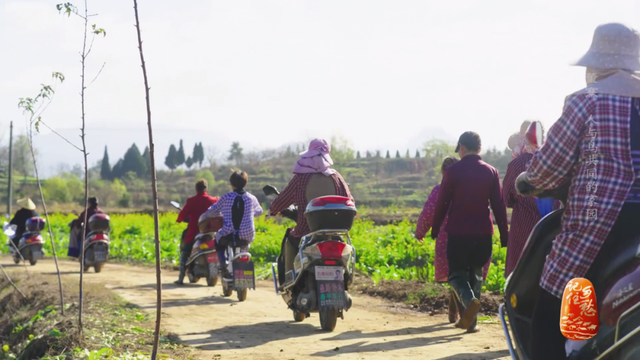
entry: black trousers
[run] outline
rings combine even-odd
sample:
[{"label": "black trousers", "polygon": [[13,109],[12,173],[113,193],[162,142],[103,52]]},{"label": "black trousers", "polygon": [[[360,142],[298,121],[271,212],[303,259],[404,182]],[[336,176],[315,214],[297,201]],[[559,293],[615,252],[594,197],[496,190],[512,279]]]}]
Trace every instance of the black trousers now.
[{"label": "black trousers", "polygon": [[[532,319],[532,360],[566,359],[565,344],[567,339],[562,334],[560,330],[560,317],[562,300],[541,288]],[[603,284],[596,283],[598,272],[620,249],[637,242],[640,229],[636,224],[640,218],[640,204],[625,204],[622,209],[612,229],[607,237],[585,277],[594,284],[597,301],[602,298]]]},{"label": "black trousers", "polygon": [[491,255],[492,249],[492,235],[468,236],[461,236],[449,235],[447,243],[447,257],[449,269],[449,275],[454,273],[463,271],[468,272],[470,278],[475,275],[474,269],[483,267],[486,263]]},{"label": "black trousers", "polygon": [[182,243],[181,250],[181,254],[180,263],[181,267],[182,267],[186,266],[186,262],[187,262],[191,254],[195,241],[193,241],[189,243]]}]

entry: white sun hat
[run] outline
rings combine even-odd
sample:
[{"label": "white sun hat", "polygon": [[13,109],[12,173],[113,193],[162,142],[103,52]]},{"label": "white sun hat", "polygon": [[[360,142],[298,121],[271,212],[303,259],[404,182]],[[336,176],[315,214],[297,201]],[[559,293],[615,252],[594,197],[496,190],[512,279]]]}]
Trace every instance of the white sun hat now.
[{"label": "white sun hat", "polygon": [[618,23],[606,23],[598,26],[595,30],[590,48],[581,58],[571,65],[602,69],[621,69],[631,71],[640,71],[640,33],[636,30],[624,24]]}]

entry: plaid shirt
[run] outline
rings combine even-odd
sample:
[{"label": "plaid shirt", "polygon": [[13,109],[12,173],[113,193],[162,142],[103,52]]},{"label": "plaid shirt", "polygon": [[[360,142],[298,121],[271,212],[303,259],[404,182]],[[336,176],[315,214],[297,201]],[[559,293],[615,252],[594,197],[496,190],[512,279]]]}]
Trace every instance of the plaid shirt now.
[{"label": "plaid shirt", "polygon": [[234,233],[234,228],[232,220],[232,209],[236,196],[242,196],[244,200],[245,209],[238,234],[239,238],[245,240],[252,242],[255,237],[255,232],[254,217],[260,216],[263,212],[261,205],[255,196],[247,192],[241,194],[235,191],[224,194],[217,203],[213,204],[205,213],[205,217],[212,217],[221,213],[223,216],[223,226],[216,234],[216,241],[222,237]]},{"label": "plaid shirt", "polygon": [[539,286],[561,299],[566,284],[573,278],[584,277],[609,233],[627,196],[635,177],[630,150],[630,122],[631,98],[604,94],[592,94],[581,91],[567,97],[562,116],[550,129],[546,143],[536,152],[528,167],[531,185],[540,189],[553,189],[571,180],[568,201],[562,221],[562,228],[555,240],[551,251],[547,258]]},{"label": "plaid shirt", "polygon": [[[289,183],[276,199],[271,203],[269,211],[272,214],[276,214],[286,209],[289,205],[294,204],[298,207],[298,212],[297,225],[290,233],[291,236],[298,238],[308,234],[310,231],[308,224],[304,215],[304,211],[309,201],[306,197],[306,191],[307,185],[314,174],[309,173],[307,174],[295,174]],[[353,201],[353,198],[345,181],[337,171],[330,176],[334,181],[337,195],[351,198]]]}]

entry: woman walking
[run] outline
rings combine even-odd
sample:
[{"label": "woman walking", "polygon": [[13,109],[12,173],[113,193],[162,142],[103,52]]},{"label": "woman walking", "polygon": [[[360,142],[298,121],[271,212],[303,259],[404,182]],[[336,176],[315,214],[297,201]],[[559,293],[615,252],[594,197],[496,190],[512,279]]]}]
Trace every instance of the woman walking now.
[{"label": "woman walking", "polygon": [[518,194],[515,188],[515,180],[522,172],[526,171],[526,165],[532,159],[534,152],[544,143],[544,130],[540,121],[532,121],[520,145],[514,147],[514,158],[508,165],[503,182],[503,198],[507,207],[512,209],[510,229],[504,275],[506,279],[515,268],[529,236],[535,225],[550,212],[558,208],[560,203],[551,199],[539,199],[532,197],[524,197]]},{"label": "woman walking", "polygon": [[[449,274],[447,258],[447,240],[448,236],[445,230],[447,219],[446,216],[436,240],[434,265],[435,271],[435,281],[441,283],[447,283]],[[440,185],[436,185],[432,190],[425,204],[417,224],[415,238],[421,243],[432,225],[436,202],[440,191]],[[453,293],[454,292],[450,292],[449,301],[449,322],[454,323],[459,319],[459,314]],[[459,160],[452,157],[446,157],[441,166],[441,171],[443,176],[448,168]],[[483,281],[486,279],[491,261],[490,257],[483,269]]]}]

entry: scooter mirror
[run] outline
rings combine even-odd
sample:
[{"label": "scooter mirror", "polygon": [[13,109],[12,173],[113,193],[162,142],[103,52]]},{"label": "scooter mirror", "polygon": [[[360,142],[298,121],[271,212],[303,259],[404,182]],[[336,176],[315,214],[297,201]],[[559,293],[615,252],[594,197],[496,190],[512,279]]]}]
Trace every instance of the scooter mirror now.
[{"label": "scooter mirror", "polygon": [[15,234],[17,227],[16,225],[8,225],[5,223],[4,229],[4,233],[7,237],[12,238]]},{"label": "scooter mirror", "polygon": [[181,210],[180,204],[174,201],[169,202],[171,203],[171,205],[177,209]]},{"label": "scooter mirror", "polygon": [[263,191],[265,195],[269,196],[272,195],[279,195],[279,193],[277,189],[273,186],[271,185],[267,185],[263,187]]}]

